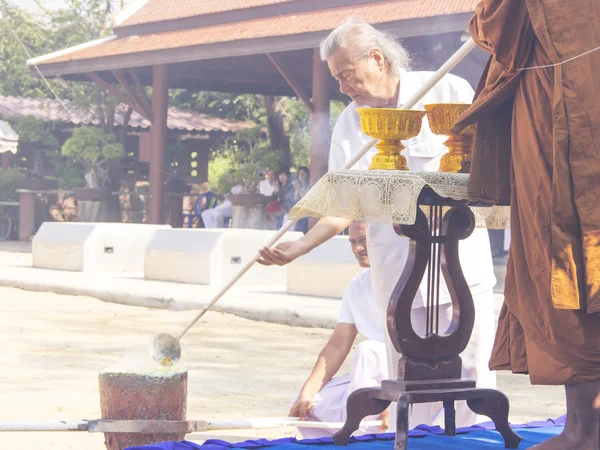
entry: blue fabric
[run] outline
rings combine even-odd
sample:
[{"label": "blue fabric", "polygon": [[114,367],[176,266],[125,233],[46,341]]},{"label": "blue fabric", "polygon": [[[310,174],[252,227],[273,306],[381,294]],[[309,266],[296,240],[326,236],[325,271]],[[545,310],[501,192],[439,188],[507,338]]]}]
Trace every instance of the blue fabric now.
[{"label": "blue fabric", "polygon": [[[422,425],[409,432],[408,450],[430,450],[442,448],[452,450],[477,450],[494,449],[499,450],[504,448],[502,436],[495,431],[492,422],[487,422],[482,424],[457,430],[457,436],[451,437],[443,435],[443,429],[437,426],[433,427]],[[298,440],[294,438],[285,438],[276,440],[258,439],[235,443],[217,440],[209,440],[200,445],[188,441],[178,442],[166,442],[139,447],[132,447],[125,450],[210,450],[255,449],[269,447],[269,450],[334,450],[332,438]],[[560,433],[564,425],[566,416],[555,420],[539,421],[512,427],[523,439],[518,448],[525,449],[544,441]],[[389,450],[393,448],[394,433],[388,433],[352,437],[350,441],[349,450]],[[331,445],[331,449],[324,448]]]}]

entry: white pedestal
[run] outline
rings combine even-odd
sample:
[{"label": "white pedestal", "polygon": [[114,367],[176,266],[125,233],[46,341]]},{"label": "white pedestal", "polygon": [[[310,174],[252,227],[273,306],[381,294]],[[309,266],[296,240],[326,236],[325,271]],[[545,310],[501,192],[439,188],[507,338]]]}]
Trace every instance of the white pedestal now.
[{"label": "white pedestal", "polygon": [[123,273],[143,273],[145,251],[149,241],[156,230],[171,228],[167,225],[155,225],[112,223],[88,223],[44,222],[34,238],[32,244],[33,266],[39,268],[85,272]]},{"label": "white pedestal", "polygon": [[341,298],[351,280],[365,270],[359,266],[351,250],[350,244],[347,236],[336,236],[289,265],[287,281],[287,292],[293,294]]},{"label": "white pedestal", "polygon": [[[233,277],[250,258],[273,236],[274,232],[267,230],[233,229],[171,229],[167,230],[157,230],[149,244],[146,252],[145,279],[209,285],[223,285]],[[287,267],[266,267],[256,264],[237,282],[242,285],[286,285]],[[294,232],[285,235],[280,241],[297,240],[303,234]]]}]

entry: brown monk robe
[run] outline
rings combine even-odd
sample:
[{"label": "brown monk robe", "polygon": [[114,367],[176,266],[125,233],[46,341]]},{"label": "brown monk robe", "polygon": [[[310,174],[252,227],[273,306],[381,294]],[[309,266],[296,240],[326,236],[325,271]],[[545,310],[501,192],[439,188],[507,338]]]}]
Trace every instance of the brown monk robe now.
[{"label": "brown monk robe", "polygon": [[505,301],[500,317],[490,368],[509,369],[516,373],[529,373],[532,384],[566,384],[568,421],[563,435],[544,444],[539,448],[568,448],[597,449],[600,419],[592,401],[600,390],[600,50],[561,65],[527,70],[521,68],[556,64],[600,46],[600,0],[484,0],[479,4],[469,29],[477,44],[492,55],[472,106],[455,126],[455,132],[473,122],[477,123],[469,189],[476,198],[511,204],[511,241],[505,286]]}]

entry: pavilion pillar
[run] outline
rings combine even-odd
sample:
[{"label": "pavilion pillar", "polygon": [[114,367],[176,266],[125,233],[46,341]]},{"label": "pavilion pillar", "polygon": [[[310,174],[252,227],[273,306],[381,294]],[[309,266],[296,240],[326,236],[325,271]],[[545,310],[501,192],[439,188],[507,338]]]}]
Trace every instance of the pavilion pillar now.
[{"label": "pavilion pillar", "polygon": [[19,241],[29,241],[31,237],[35,234],[36,229],[35,228],[36,222],[35,218],[36,202],[36,193],[31,190],[18,190],[19,198]]},{"label": "pavilion pillar", "polygon": [[3,153],[2,154],[2,171],[4,172],[6,171],[14,165],[15,157],[14,153],[9,152],[5,152]]},{"label": "pavilion pillar", "polygon": [[163,220],[164,178],[164,173],[165,151],[167,140],[168,87],[168,70],[166,65],[155,65],[153,68],[152,113],[153,117],[151,128],[152,137],[151,144],[151,152],[149,176],[149,182],[148,223],[153,224],[161,224]]},{"label": "pavilion pillar", "polygon": [[329,71],[326,63],[320,60],[319,48],[314,49],[313,64],[312,97],[313,108],[311,127],[311,163],[310,167],[311,175],[311,184],[315,184],[328,170],[328,161],[331,135],[330,122],[330,99],[331,97],[329,79]]}]

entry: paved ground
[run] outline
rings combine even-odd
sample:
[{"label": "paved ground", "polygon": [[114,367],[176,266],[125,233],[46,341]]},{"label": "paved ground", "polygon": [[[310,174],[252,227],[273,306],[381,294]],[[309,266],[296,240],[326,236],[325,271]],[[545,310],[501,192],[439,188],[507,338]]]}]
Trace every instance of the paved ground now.
[{"label": "paved ground", "polygon": [[[0,358],[3,374],[0,380],[0,420],[42,420],[91,419],[100,417],[97,381],[98,372],[107,367],[118,365],[142,369],[148,365],[147,346],[156,331],[176,332],[189,320],[191,312],[121,305],[83,296],[75,296],[0,287],[0,338],[4,345]],[[286,415],[290,398],[302,384],[330,330],[286,325],[251,320],[224,313],[210,313],[183,339],[184,363],[189,372],[188,418],[197,419],[219,419]],[[511,419],[514,423],[559,416],[564,413],[563,392],[559,387],[530,387],[527,377],[499,373],[499,388],[507,394],[512,402]],[[22,448],[51,450],[74,449],[100,450],[104,448],[102,435],[82,433],[0,433],[0,449]],[[30,255],[16,252],[0,252],[0,285],[7,270],[20,277],[30,276],[32,284],[40,274],[27,267]],[[200,433],[188,437],[197,442],[216,437],[234,441],[258,436],[275,437],[295,435],[293,427],[265,431],[238,431],[220,435]],[[258,304],[259,293],[233,293],[236,302],[251,298]],[[282,293],[268,293],[266,304],[288,299]],[[339,304],[336,300],[325,300],[331,311],[336,311]],[[306,298],[308,305],[323,305],[324,300]],[[114,281],[105,278],[106,288]],[[46,281],[50,280],[52,274],[45,273]]]},{"label": "paved ground", "polygon": [[[50,270],[33,268],[29,243],[7,242],[0,242],[0,286],[21,288],[26,290],[88,296],[109,302],[130,305],[177,310],[198,309],[207,304],[221,286],[194,285],[170,282],[144,280],[142,274],[100,274]],[[276,323],[312,327],[334,327],[339,311],[339,299],[286,294],[284,285],[274,286],[234,286],[215,306],[212,310],[233,313],[242,317]]]}]

